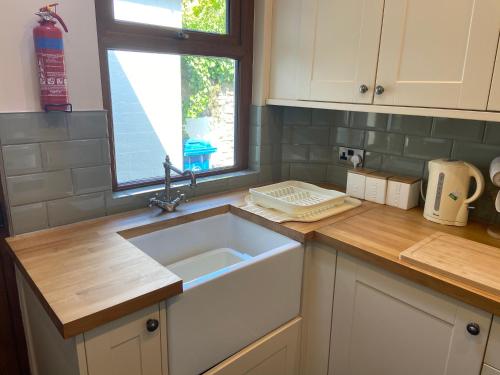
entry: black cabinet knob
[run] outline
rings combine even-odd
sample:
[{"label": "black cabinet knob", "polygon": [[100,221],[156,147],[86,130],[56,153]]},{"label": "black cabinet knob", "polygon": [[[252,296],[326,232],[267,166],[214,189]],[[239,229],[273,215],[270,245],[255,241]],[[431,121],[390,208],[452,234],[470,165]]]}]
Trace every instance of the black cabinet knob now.
[{"label": "black cabinet knob", "polygon": [[152,332],[156,331],[159,326],[159,321],[155,319],[148,319],[146,323],[146,328],[148,332]]},{"label": "black cabinet knob", "polygon": [[363,84],[361,86],[360,84],[359,91],[359,92],[363,94],[367,92],[368,92],[369,89],[367,85]]},{"label": "black cabinet knob", "polygon": [[385,92],[385,88],[383,86],[379,85],[377,85],[375,89],[375,94],[377,95],[381,95]]},{"label": "black cabinet knob", "polygon": [[480,331],[480,326],[476,323],[468,323],[466,327],[468,333],[474,336],[475,336],[479,335]]}]

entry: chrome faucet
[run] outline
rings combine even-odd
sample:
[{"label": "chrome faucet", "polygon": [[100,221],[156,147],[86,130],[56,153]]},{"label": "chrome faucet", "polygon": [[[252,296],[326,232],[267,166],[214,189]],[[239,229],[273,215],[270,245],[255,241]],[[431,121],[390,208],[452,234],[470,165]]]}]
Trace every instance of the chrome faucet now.
[{"label": "chrome faucet", "polygon": [[156,206],[167,212],[174,212],[180,203],[186,200],[186,195],[177,190],[173,195],[171,185],[171,171],[183,176],[189,176],[191,181],[189,186],[193,188],[196,186],[196,177],[194,173],[190,170],[181,171],[177,167],[173,166],[168,155],[166,155],[165,160],[163,164],[165,172],[165,184],[164,191],[155,195],[149,202],[149,207]]}]

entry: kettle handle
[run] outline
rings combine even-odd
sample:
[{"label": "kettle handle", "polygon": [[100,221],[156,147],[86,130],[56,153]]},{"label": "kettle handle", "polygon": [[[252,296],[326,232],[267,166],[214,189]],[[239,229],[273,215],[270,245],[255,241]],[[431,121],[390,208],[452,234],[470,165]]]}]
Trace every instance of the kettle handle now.
[{"label": "kettle handle", "polygon": [[464,201],[464,205],[472,202],[476,200],[481,196],[484,191],[485,185],[485,181],[483,176],[479,169],[473,165],[465,162],[463,163],[468,166],[470,169],[470,176],[475,179],[477,185],[476,190],[472,196],[468,198]]}]

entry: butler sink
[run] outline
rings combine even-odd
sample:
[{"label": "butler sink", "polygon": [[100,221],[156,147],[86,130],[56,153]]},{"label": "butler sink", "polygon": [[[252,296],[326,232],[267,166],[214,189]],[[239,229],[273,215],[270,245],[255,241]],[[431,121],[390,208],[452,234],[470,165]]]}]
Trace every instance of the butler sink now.
[{"label": "butler sink", "polygon": [[303,260],[303,248],[300,243],[229,213],[226,213],[173,227],[130,239],[133,244],[183,279],[184,293],[167,301],[167,325],[169,370],[171,375],[189,375],[202,373],[299,314]]}]

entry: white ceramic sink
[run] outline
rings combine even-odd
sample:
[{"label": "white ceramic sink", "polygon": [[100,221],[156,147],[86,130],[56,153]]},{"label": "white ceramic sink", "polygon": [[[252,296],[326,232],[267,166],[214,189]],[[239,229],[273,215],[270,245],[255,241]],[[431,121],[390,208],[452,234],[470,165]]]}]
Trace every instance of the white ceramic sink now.
[{"label": "white ceramic sink", "polygon": [[284,236],[228,213],[173,227],[131,239],[134,245],[181,277],[184,282],[184,293],[167,301],[167,323],[169,370],[170,375],[190,375],[202,373],[264,335],[299,315],[303,259],[303,248],[301,244]]}]

